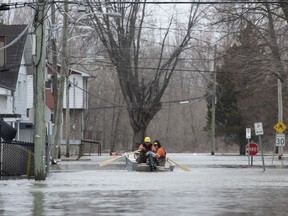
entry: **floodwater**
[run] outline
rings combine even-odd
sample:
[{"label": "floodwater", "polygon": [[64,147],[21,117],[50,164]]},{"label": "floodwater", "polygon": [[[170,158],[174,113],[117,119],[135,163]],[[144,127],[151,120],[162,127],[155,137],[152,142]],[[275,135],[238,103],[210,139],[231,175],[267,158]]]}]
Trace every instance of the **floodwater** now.
[{"label": "floodwater", "polygon": [[254,166],[248,166],[247,156],[240,156],[234,155],[226,156],[222,155],[212,156],[208,154],[168,154],[172,159],[190,168],[192,172],[186,172],[175,166],[174,172],[154,173],[143,173],[126,171],[123,165],[124,161],[120,160],[106,167],[99,168],[97,163],[112,157],[108,156],[94,156],[89,158],[92,160],[74,161],[62,161],[58,163],[58,169],[51,169],[49,175],[44,182],[24,179],[14,180],[0,180],[0,215],[6,216],[22,215],[50,215],[56,216],[69,215],[126,215],[163,215],[167,216],[196,215],[215,215],[219,216],[244,215],[257,215],[261,216],[282,215],[287,215],[288,205],[287,201],[288,193],[288,172],[285,159],[281,163],[270,156],[264,157],[266,168],[264,172],[261,157],[254,157]]}]

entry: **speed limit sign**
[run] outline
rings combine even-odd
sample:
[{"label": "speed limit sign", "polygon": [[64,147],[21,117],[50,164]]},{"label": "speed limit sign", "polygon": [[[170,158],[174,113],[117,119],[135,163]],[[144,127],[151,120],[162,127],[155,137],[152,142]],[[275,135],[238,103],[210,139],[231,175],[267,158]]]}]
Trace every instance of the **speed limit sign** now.
[{"label": "speed limit sign", "polygon": [[276,134],[276,146],[281,147],[285,146],[285,134]]}]

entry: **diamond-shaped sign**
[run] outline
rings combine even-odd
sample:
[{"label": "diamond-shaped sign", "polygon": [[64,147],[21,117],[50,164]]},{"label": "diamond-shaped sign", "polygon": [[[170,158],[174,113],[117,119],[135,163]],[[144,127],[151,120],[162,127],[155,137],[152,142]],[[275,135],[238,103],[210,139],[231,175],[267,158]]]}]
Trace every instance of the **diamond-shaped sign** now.
[{"label": "diamond-shaped sign", "polygon": [[276,125],[275,124],[274,129],[278,132],[276,133],[281,133],[279,134],[283,133],[283,131],[287,128],[285,124],[281,121],[278,121]]}]

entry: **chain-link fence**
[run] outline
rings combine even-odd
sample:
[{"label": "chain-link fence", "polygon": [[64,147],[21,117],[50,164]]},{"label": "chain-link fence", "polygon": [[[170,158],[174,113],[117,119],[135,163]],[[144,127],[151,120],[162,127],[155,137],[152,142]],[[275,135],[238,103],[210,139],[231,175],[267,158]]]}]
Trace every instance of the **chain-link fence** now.
[{"label": "chain-link fence", "polygon": [[[26,142],[19,142],[21,141],[14,142],[14,141],[10,143],[0,143],[0,177],[5,176],[25,176],[29,178],[34,176],[34,169],[35,165],[34,160],[34,143]],[[46,153],[46,174],[48,173],[49,169],[49,147],[47,144],[45,149]]]}]

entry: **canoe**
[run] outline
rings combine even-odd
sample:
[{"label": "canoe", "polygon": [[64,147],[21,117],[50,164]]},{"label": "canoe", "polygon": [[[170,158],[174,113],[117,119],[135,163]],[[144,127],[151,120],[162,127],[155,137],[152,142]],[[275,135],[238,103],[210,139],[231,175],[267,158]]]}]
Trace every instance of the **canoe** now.
[{"label": "canoe", "polygon": [[[148,165],[145,163],[138,164],[136,160],[136,155],[134,154],[127,154],[125,155],[126,169],[129,171],[147,172],[151,172],[150,169],[149,165]],[[157,166],[156,168],[156,172],[164,172],[173,171],[175,166],[173,163],[166,159],[165,165],[163,166]]]}]

